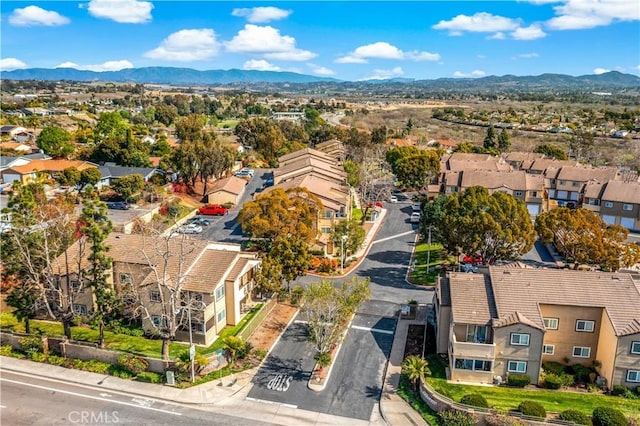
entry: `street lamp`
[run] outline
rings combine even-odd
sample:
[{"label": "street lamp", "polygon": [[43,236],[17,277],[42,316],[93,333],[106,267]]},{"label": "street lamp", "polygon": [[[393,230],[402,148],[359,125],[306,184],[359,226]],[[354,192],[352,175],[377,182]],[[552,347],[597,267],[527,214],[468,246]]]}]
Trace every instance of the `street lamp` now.
[{"label": "street lamp", "polygon": [[190,302],[187,306],[180,307],[175,311],[176,315],[181,311],[187,309],[188,320],[189,336],[189,356],[191,367],[191,383],[195,383],[195,365],[194,367],[195,359],[195,347],[193,343],[192,331],[191,308]]},{"label": "street lamp", "polygon": [[341,276],[344,272],[344,244],[347,239],[348,239],[348,235],[342,235],[341,238]]}]

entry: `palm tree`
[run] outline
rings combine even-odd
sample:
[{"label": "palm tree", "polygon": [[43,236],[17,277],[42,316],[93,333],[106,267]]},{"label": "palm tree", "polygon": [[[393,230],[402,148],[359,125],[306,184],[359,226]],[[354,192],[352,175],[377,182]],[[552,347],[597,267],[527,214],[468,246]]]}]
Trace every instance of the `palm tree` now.
[{"label": "palm tree", "polygon": [[418,381],[425,376],[430,375],[431,373],[428,367],[428,362],[424,359],[416,355],[412,355],[405,358],[402,365],[402,373],[406,375],[408,379],[412,382],[414,391],[417,391]]}]

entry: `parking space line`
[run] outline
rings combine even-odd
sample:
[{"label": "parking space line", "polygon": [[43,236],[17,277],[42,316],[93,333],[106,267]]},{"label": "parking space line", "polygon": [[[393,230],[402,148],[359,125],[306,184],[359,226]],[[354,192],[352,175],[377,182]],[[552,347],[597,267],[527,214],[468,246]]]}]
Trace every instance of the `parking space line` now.
[{"label": "parking space line", "polygon": [[296,409],[298,408],[298,406],[293,404],[281,403],[273,401],[261,399],[246,396],[245,399],[249,401],[262,403],[274,405],[278,405],[289,408]]},{"label": "parking space line", "polygon": [[375,332],[385,334],[393,335],[394,331],[387,330],[361,326],[353,325],[352,324],[351,328],[361,330]]}]

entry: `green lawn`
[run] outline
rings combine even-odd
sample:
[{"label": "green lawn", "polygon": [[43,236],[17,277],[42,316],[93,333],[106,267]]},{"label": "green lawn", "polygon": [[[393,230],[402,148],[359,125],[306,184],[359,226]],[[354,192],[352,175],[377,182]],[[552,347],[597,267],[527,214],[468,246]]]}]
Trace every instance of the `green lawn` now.
[{"label": "green lawn", "polygon": [[[162,340],[113,333],[106,330],[105,335],[105,344],[106,348],[157,358],[161,357]],[[227,336],[236,335],[261,308],[260,304],[244,317],[238,325],[225,327],[216,341],[208,347],[196,347],[197,352],[204,355],[211,354],[222,347]],[[62,324],[58,322],[31,320],[32,333],[40,333],[52,336],[60,336],[64,335]],[[72,327],[72,338],[77,341],[98,342],[99,332],[86,326]],[[12,314],[3,311],[0,315],[0,328],[13,330],[17,332],[24,332],[24,325],[18,322]],[[172,342],[170,346],[170,355],[173,359],[183,352],[188,350],[188,344]]]},{"label": "green lawn", "polygon": [[[429,250],[429,246],[426,241],[420,241],[416,247],[414,255],[414,267],[410,274],[409,279],[413,284],[424,285],[435,285],[436,279],[440,272],[440,270],[434,267],[441,265],[444,260],[447,260],[446,253],[440,243],[432,242],[430,246],[430,257],[428,256]],[[429,260],[429,272],[427,272],[427,260]]]},{"label": "green lawn", "polygon": [[231,119],[227,120],[223,120],[217,123],[216,127],[221,129],[224,128],[232,128],[232,129],[236,127],[239,121],[240,120],[234,120]]},{"label": "green lawn", "polygon": [[524,400],[530,400],[540,402],[548,412],[559,412],[569,409],[578,410],[590,416],[595,408],[603,406],[615,408],[629,415],[640,413],[640,400],[634,400],[598,394],[581,393],[535,389],[521,389],[515,388],[478,386],[447,383],[442,361],[432,355],[429,359],[429,367],[433,376],[427,378],[427,382],[438,392],[446,395],[459,402],[461,397],[470,393],[481,393],[486,399],[491,407],[503,411],[514,409]]}]

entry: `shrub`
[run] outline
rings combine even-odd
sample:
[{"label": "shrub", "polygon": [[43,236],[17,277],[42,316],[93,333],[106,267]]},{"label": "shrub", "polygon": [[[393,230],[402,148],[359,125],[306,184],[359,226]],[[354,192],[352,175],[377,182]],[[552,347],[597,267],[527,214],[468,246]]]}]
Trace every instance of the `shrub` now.
[{"label": "shrub", "polygon": [[28,352],[28,358],[35,362],[45,362],[47,358],[47,355],[43,353],[39,352]]},{"label": "shrub", "polygon": [[95,373],[104,374],[108,374],[111,364],[92,359],[85,362],[83,368],[84,370],[89,371]]},{"label": "shrub", "polygon": [[584,383],[589,383],[591,380],[591,373],[593,373],[593,370],[580,364],[575,364],[571,367],[575,375],[576,379],[576,381]]},{"label": "shrub", "polygon": [[111,365],[108,370],[108,373],[115,377],[121,378],[124,379],[130,379],[134,376],[133,375],[129,370],[119,365]]},{"label": "shrub", "polygon": [[114,333],[138,337],[142,337],[144,335],[144,331],[141,327],[134,325],[130,324],[126,324],[121,320],[111,320],[106,327],[106,329]]},{"label": "shrub", "polygon": [[586,425],[591,426],[592,422],[589,416],[579,411],[570,409],[564,411],[560,413],[558,417],[560,420],[572,422],[576,424],[582,425]]},{"label": "shrub", "polygon": [[[191,363],[190,354],[189,350],[182,352],[178,355],[178,359],[176,361],[176,367],[181,371],[187,373],[190,377],[191,371]],[[194,371],[195,374],[199,374],[208,364],[208,360],[203,354],[196,353],[193,361]]]},{"label": "shrub", "polygon": [[267,355],[267,350],[263,349],[255,349],[253,352],[255,357],[259,359],[259,360],[263,360]]},{"label": "shrub", "polygon": [[117,361],[117,365],[121,366],[122,368],[127,370],[134,375],[141,372],[145,371],[149,365],[147,360],[142,357],[131,354],[123,354],[118,357]]},{"label": "shrub", "polygon": [[474,393],[476,394],[468,394],[463,396],[460,401],[461,404],[467,405],[475,407],[488,408],[488,404],[485,398],[480,394]]},{"label": "shrub", "polygon": [[616,409],[609,407],[597,407],[592,414],[592,421],[594,426],[627,426],[627,420],[622,412]]},{"label": "shrub", "polygon": [[158,384],[164,383],[163,382],[163,375],[159,373],[151,372],[142,372],[137,374],[135,380],[143,382]]},{"label": "shrub", "polygon": [[438,417],[440,421],[440,426],[474,426],[476,423],[476,419],[472,415],[465,412],[453,410],[441,411],[443,412],[438,413]]},{"label": "shrub", "polygon": [[538,402],[525,400],[520,403],[518,407],[518,411],[519,411],[524,415],[538,417],[542,418],[546,418],[546,411],[542,405]]},{"label": "shrub", "polygon": [[63,357],[55,355],[49,355],[47,359],[47,362],[52,365],[61,366],[65,365],[67,361],[67,359]]},{"label": "shrub", "polygon": [[487,426],[524,426],[524,423],[520,420],[514,417],[498,414],[492,414],[484,417],[484,419]]},{"label": "shrub", "polygon": [[34,352],[43,352],[43,343],[42,338],[34,336],[28,336],[20,339],[20,344],[23,352],[28,354]]},{"label": "shrub", "polygon": [[545,372],[557,375],[559,376],[565,373],[565,366],[562,364],[558,362],[552,361],[546,361],[548,362],[543,362],[543,368]]},{"label": "shrub", "polygon": [[294,305],[298,305],[298,304],[302,298],[304,293],[304,288],[303,290],[302,286],[298,285],[292,289],[291,296],[291,303]]},{"label": "shrub", "polygon": [[625,386],[621,385],[614,385],[611,391],[611,395],[616,396],[624,396],[626,393],[628,389]]},{"label": "shrub", "polygon": [[13,354],[13,347],[10,345],[4,345],[0,346],[0,355],[5,356],[12,356]]},{"label": "shrub", "polygon": [[322,367],[326,367],[330,365],[332,360],[330,354],[326,352],[318,352],[314,357],[319,367],[324,368]]},{"label": "shrub", "polygon": [[549,373],[544,378],[543,382],[543,386],[548,389],[560,389],[563,383],[562,382],[562,378],[559,376],[555,374]]},{"label": "shrub", "polygon": [[508,386],[519,387],[524,387],[529,384],[530,384],[530,377],[524,374],[510,374],[508,378],[507,383]]}]

